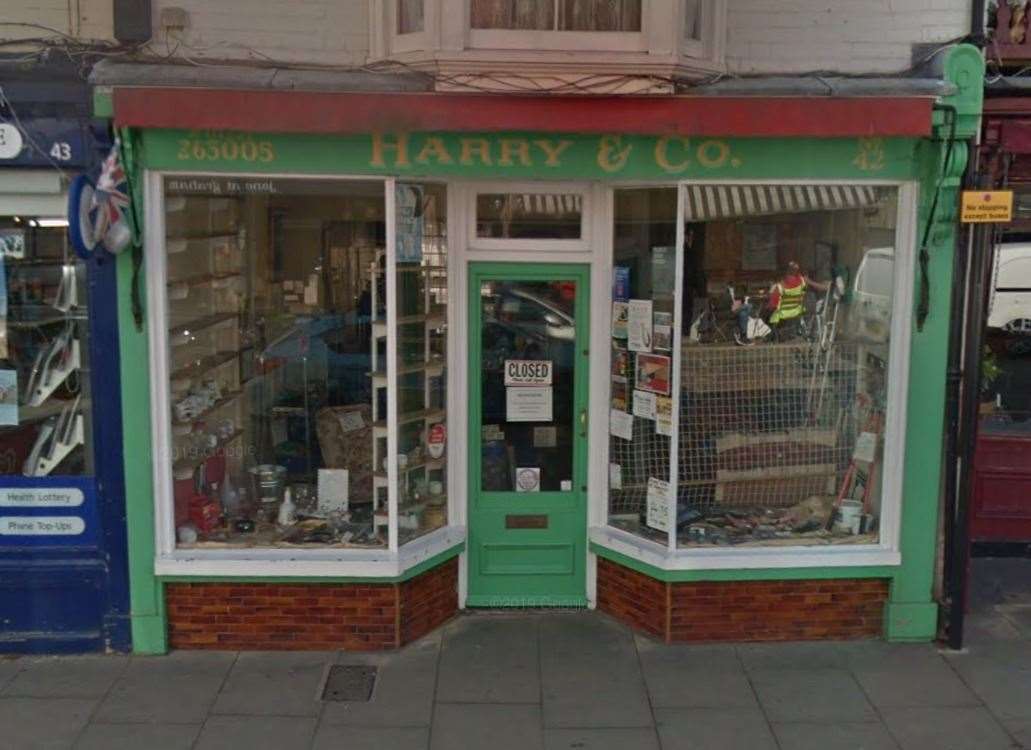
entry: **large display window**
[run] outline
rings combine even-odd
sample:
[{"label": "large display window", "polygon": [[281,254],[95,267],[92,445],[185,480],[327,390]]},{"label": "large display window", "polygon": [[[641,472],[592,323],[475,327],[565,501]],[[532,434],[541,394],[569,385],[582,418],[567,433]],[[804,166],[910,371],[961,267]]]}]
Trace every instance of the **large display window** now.
[{"label": "large display window", "polygon": [[153,304],[151,317],[156,491],[167,516],[161,520],[176,550],[309,549],[392,550],[447,524],[447,207],[444,186],[393,183],[380,180],[297,179],[241,176],[166,175],[160,179],[163,247],[150,255],[156,263],[150,288]]},{"label": "large display window", "polygon": [[609,525],[673,549],[693,549],[881,545],[885,503],[898,504],[898,467],[892,447],[901,437],[900,416],[904,395],[891,387],[896,342],[895,302],[910,284],[908,248],[897,240],[899,189],[889,185],[691,185],[675,190],[616,190],[613,257],[609,448]]}]

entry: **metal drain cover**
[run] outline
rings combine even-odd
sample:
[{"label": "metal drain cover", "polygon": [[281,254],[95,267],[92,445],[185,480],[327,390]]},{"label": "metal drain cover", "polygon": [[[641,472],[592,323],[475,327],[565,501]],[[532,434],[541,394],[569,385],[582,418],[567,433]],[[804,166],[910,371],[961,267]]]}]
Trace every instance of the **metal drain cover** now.
[{"label": "metal drain cover", "polygon": [[368,702],[371,697],[377,674],[377,667],[362,665],[332,665],[329,670],[322,696],[322,701],[347,702]]}]

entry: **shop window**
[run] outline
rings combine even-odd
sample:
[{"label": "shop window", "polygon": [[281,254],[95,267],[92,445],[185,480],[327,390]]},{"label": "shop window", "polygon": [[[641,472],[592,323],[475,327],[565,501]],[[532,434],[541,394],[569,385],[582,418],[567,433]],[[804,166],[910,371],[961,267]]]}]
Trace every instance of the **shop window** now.
[{"label": "shop window", "polygon": [[38,477],[52,475],[85,475],[93,473],[92,435],[89,380],[86,266],[75,257],[68,245],[66,223],[63,219],[19,217],[0,218],[0,474]]},{"label": "shop window", "polygon": [[471,26],[475,29],[495,29],[561,31],[641,31],[641,0],[531,0],[515,3],[508,0],[471,0]]},{"label": "shop window", "polygon": [[673,433],[672,350],[672,328],[675,309],[675,268],[677,188],[615,190],[613,299],[612,303],[609,465],[609,524],[666,544],[669,530],[669,508],[664,499],[670,495],[671,439]]},{"label": "shop window", "polygon": [[483,239],[544,239],[579,240],[582,235],[583,209],[582,195],[573,193],[564,194],[554,193],[481,193],[476,196],[476,237]]},{"label": "shop window", "polygon": [[982,434],[1024,436],[1031,435],[1031,245],[1024,234],[1011,236],[996,248],[992,287],[989,298],[985,348],[982,354],[980,424]]},{"label": "shop window", "polygon": [[[168,177],[164,178],[165,266],[168,402],[166,412],[170,506],[179,547],[377,548],[401,543],[444,524],[446,488],[442,441],[433,459],[425,452],[431,433],[437,435],[444,426],[446,294],[443,288],[446,207],[442,190],[398,185],[396,257],[389,257],[383,182],[222,177]],[[391,487],[397,487],[398,524],[391,525]]]},{"label": "shop window", "polygon": [[[610,479],[620,478],[621,489],[610,492],[610,524],[663,543],[673,531],[679,548],[854,545],[878,543],[886,465],[885,443],[891,418],[888,390],[893,301],[896,285],[895,227],[898,197],[896,188],[854,186],[687,185],[684,190],[681,264],[676,268],[683,293],[671,320],[661,313],[667,305],[663,292],[643,282],[660,267],[670,267],[665,241],[641,232],[641,239],[629,240],[620,226],[629,191],[617,194],[613,337],[613,393],[624,392],[616,373],[628,376],[625,415],[615,415],[618,422],[632,421],[627,437],[612,437]],[[656,377],[642,388],[650,366],[662,384],[673,382],[672,410],[650,393]],[[675,434],[676,474],[660,475],[671,447],[654,436],[666,431]],[[663,364],[671,348],[673,359],[668,377]],[[621,343],[624,303],[627,347]]]}]

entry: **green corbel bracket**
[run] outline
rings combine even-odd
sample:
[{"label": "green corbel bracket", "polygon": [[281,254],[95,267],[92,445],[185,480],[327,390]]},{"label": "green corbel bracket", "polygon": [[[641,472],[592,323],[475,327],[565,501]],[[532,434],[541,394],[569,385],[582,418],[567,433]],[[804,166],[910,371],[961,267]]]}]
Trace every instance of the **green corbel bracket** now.
[{"label": "green corbel bracket", "polygon": [[[940,103],[954,107],[957,117],[955,134],[957,139],[963,140],[972,137],[978,132],[983,108],[985,65],[982,53],[977,47],[969,44],[959,44],[944,53],[946,57],[943,64],[943,78],[957,88],[955,93],[941,98]],[[934,123],[936,134],[939,138],[947,138],[952,127],[941,111],[936,111]]]}]

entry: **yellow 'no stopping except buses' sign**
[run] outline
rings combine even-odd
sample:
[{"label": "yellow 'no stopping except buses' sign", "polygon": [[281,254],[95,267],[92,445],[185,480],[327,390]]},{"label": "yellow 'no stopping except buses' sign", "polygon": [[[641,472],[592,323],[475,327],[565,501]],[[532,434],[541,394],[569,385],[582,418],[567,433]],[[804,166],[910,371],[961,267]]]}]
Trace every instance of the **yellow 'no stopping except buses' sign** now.
[{"label": "yellow 'no stopping except buses' sign", "polygon": [[971,190],[962,192],[961,213],[961,223],[985,223],[1008,222],[1012,221],[1013,197],[1013,190],[991,191],[982,191]]}]

